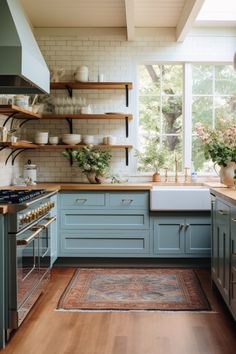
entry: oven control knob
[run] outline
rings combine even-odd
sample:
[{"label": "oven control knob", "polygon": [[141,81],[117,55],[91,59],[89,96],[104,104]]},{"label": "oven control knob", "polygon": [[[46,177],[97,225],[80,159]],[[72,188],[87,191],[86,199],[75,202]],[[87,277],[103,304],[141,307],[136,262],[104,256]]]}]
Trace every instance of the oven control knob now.
[{"label": "oven control knob", "polygon": [[25,222],[25,215],[23,214],[24,215],[20,216],[19,220],[20,224],[24,224]]}]

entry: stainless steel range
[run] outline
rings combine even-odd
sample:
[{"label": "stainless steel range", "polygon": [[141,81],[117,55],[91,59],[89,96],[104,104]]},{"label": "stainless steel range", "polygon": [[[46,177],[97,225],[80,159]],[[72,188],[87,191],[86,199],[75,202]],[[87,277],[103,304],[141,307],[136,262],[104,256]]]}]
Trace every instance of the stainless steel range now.
[{"label": "stainless steel range", "polygon": [[50,271],[50,237],[51,233],[50,230],[52,223],[56,221],[56,215],[51,215],[55,204],[51,201],[51,197],[57,192],[48,192],[45,190],[0,190],[0,204],[8,204],[9,212],[7,215],[7,230],[6,249],[8,254],[6,268],[8,271],[6,278],[8,284],[7,289],[8,293],[6,297],[8,300],[8,329],[10,330],[18,328],[42,292],[49,277]]}]

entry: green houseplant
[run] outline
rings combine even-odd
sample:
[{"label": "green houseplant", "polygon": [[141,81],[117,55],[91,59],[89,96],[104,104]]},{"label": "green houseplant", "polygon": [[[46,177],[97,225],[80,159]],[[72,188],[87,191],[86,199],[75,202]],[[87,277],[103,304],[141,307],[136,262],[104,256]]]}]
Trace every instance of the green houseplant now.
[{"label": "green houseplant", "polygon": [[196,129],[198,139],[203,143],[204,147],[204,153],[206,159],[210,158],[213,162],[221,167],[219,174],[221,179],[221,182],[225,184],[229,187],[232,187],[234,184],[234,180],[236,168],[236,124],[232,124],[232,121],[221,119],[218,128],[214,129],[207,126],[205,126],[201,123],[197,123],[195,126],[195,131]]},{"label": "green houseplant", "polygon": [[153,181],[156,182],[160,181],[160,170],[165,164],[166,152],[164,148],[160,147],[161,146],[157,143],[156,139],[149,139],[144,151],[140,151],[136,150],[136,157],[137,155],[139,165],[138,170],[146,172],[152,172],[154,173],[152,177]]},{"label": "green houseplant", "polygon": [[68,158],[72,157],[73,160],[77,162],[78,166],[80,167],[82,171],[87,177],[90,183],[102,183],[110,167],[111,151],[102,149],[96,148],[92,146],[87,146],[79,149],[67,150],[63,151],[63,155]]}]

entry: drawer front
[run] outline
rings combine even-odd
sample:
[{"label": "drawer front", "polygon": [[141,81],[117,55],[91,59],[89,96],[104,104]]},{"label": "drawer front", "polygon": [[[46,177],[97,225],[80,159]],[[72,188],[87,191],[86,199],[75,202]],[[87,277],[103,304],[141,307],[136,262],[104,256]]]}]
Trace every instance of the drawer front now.
[{"label": "drawer front", "polygon": [[126,229],[149,229],[149,220],[148,213],[144,211],[139,211],[119,212],[119,213],[115,210],[100,211],[96,210],[79,210],[79,211],[71,209],[72,210],[61,210],[61,229],[115,229],[119,230]]},{"label": "drawer front", "polygon": [[228,205],[217,199],[216,202],[216,222],[222,224],[229,224],[230,216],[230,207]]},{"label": "drawer front", "polygon": [[116,192],[118,193],[113,192],[109,193],[109,207],[113,209],[119,209],[123,210],[128,209],[145,209],[149,210],[149,192],[145,192],[142,191],[138,192]]},{"label": "drawer front", "polygon": [[117,255],[121,256],[126,255],[136,255],[149,254],[149,231],[143,231],[135,230],[137,231],[125,230],[120,231],[112,230],[85,230],[79,231],[64,231],[60,233],[61,256],[68,256],[106,256]]},{"label": "drawer front", "polygon": [[66,209],[70,208],[79,209],[88,209],[92,208],[94,209],[98,208],[98,209],[107,207],[106,206],[106,193],[102,192],[86,192],[80,191],[82,192],[78,192],[72,191],[74,192],[61,193],[60,196],[60,203],[61,209]]}]

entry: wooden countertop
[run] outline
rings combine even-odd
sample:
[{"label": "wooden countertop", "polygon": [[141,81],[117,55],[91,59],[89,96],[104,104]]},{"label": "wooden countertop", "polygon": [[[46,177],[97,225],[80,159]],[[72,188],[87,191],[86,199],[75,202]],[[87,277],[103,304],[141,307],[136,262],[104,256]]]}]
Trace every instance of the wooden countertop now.
[{"label": "wooden countertop", "polygon": [[222,198],[224,200],[231,203],[236,204],[236,190],[231,188],[210,188],[211,193],[212,193],[217,196]]},{"label": "wooden countertop", "polygon": [[[116,190],[133,191],[144,190],[148,191],[152,189],[153,186],[161,185],[166,186],[170,185],[171,186],[175,185],[178,186],[192,186],[190,185],[199,186],[203,186],[214,187],[213,191],[214,190],[218,191],[219,190],[230,190],[227,188],[216,188],[219,187],[224,187],[224,185],[213,181],[207,182],[199,182],[195,183],[189,182],[176,182],[178,183],[172,182],[146,182],[142,183],[138,182],[134,182],[115,184],[106,183],[102,184],[77,183],[40,183],[36,185],[30,186],[0,186],[0,189],[30,189],[28,190],[37,189],[46,189],[50,191],[71,190],[89,190],[93,191],[108,190]],[[7,213],[8,209],[7,205],[0,205],[0,213]],[[235,201],[236,199],[236,191],[235,193]]]}]

